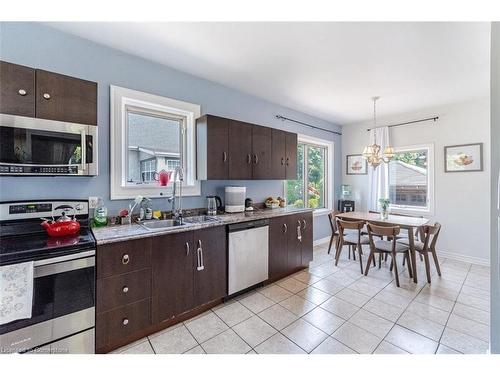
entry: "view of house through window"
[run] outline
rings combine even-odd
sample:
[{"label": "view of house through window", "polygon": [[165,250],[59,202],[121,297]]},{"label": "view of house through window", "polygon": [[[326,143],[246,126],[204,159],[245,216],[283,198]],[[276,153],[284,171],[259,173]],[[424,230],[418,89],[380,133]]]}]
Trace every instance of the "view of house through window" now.
[{"label": "view of house through window", "polygon": [[325,183],[328,177],[326,168],[327,152],[327,147],[305,143],[299,143],[297,155],[297,180],[288,180],[286,183],[286,194],[287,204],[297,207],[306,207],[316,209],[326,207],[325,202],[326,188]]},{"label": "view of house through window", "polygon": [[391,205],[401,207],[428,208],[428,152],[425,148],[421,150],[407,150],[403,152],[397,152],[389,164],[389,197]]},{"label": "view of house through window", "polygon": [[176,166],[180,165],[182,148],[181,135],[182,124],[181,120],[176,119],[143,112],[127,111],[128,145],[128,171],[127,182],[131,184],[143,184],[156,183],[156,174],[162,170],[169,171],[174,171]]}]

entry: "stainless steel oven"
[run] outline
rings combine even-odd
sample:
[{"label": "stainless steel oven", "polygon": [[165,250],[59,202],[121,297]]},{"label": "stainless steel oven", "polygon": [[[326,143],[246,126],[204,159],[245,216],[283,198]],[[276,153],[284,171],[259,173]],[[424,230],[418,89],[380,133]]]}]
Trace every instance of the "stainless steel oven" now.
[{"label": "stainless steel oven", "polygon": [[18,176],[35,175],[48,175],[93,176],[98,174],[97,164],[98,132],[97,126],[64,122],[4,114],[0,114],[0,175],[14,175]]},{"label": "stainless steel oven", "polygon": [[95,299],[95,249],[54,258],[34,261],[33,301],[31,318],[18,320],[0,325],[0,353],[14,353],[34,350],[43,353],[94,353]]}]

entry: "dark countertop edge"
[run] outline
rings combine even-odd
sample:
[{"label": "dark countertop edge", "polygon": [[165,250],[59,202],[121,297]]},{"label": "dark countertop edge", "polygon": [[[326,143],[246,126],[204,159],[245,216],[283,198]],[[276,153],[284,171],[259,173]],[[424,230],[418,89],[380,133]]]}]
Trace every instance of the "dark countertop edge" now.
[{"label": "dark countertop edge", "polygon": [[[279,217],[315,211],[310,208],[295,208],[293,209],[272,209],[262,209],[253,213],[248,216],[248,213],[229,213],[218,215],[223,220],[215,222],[197,223],[184,226],[175,227],[174,229],[163,229],[149,230],[142,227],[138,224],[107,226],[109,227],[92,228],[92,232],[96,240],[96,245],[101,245],[131,240],[183,232],[202,229],[210,227],[220,226],[262,219],[269,219],[275,217]],[[115,236],[111,235],[107,237],[95,233],[109,230],[110,232],[121,229],[125,231],[128,226],[130,230],[136,232],[127,236],[127,234]],[[253,214],[256,214],[254,218]]]}]

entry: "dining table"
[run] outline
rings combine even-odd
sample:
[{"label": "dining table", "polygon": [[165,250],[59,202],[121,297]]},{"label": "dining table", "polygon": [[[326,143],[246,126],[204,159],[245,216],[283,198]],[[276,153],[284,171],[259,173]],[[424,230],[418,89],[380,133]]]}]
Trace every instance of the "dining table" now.
[{"label": "dining table", "polygon": [[387,219],[382,219],[380,213],[357,211],[349,211],[351,212],[337,213],[335,216],[343,220],[358,221],[370,222],[376,225],[385,226],[397,226],[408,231],[408,238],[413,274],[413,279],[416,284],[418,282],[417,273],[415,242],[414,233],[416,229],[420,230],[425,225],[429,223],[429,219],[418,217],[402,215],[388,215]]}]

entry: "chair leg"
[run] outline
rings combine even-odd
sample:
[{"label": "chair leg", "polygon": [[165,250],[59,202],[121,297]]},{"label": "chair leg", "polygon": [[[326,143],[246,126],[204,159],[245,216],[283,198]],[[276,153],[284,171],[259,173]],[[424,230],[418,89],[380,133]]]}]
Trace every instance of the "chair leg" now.
[{"label": "chair leg", "polygon": [[394,251],[392,254],[392,263],[394,267],[395,276],[396,282],[397,287],[400,287],[399,276],[397,267],[396,254]]},{"label": "chair leg", "polygon": [[405,266],[406,256],[403,258],[403,262],[402,265]]},{"label": "chair leg", "polygon": [[379,253],[379,263],[378,268],[381,269],[381,264],[383,255],[381,254],[383,253]]},{"label": "chair leg", "polygon": [[435,249],[431,250],[431,251],[433,258],[436,269],[439,276],[441,276],[441,272],[438,259],[437,256]]},{"label": "chair leg", "polygon": [[388,255],[389,254],[385,253],[384,261],[387,262],[388,256]]},{"label": "chair leg", "polygon": [[340,256],[342,251],[343,246],[343,242],[341,238],[339,238],[339,243],[336,251],[335,266],[337,266],[339,261]]},{"label": "chair leg", "polygon": [[[363,269],[363,265],[361,253],[361,244],[358,244],[357,249],[358,247],[359,255],[358,253],[359,257],[359,259],[361,272],[362,275],[364,271]],[[369,262],[368,265],[370,264]]]},{"label": "chair leg", "polygon": [[430,263],[428,253],[426,250],[423,254],[425,265],[427,280],[427,281],[430,285],[431,282],[430,269]]},{"label": "chair leg", "polygon": [[423,261],[424,260],[421,253],[419,253],[420,262],[421,261]]},{"label": "chair leg", "polygon": [[368,274],[372,259],[374,259],[374,252],[370,251],[370,252],[366,266],[366,268],[364,274],[366,277]]},{"label": "chair leg", "polygon": [[352,247],[350,244],[350,248],[352,248],[352,252],[353,260],[356,261],[355,249],[353,245]]},{"label": "chair leg", "polygon": [[330,240],[327,254],[330,254],[331,249],[335,236],[336,235],[332,234]]},{"label": "chair leg", "polygon": [[351,257],[351,248],[349,244],[348,249],[348,258],[350,261]]},{"label": "chair leg", "polygon": [[391,257],[390,271],[392,272],[394,264],[394,258]]},{"label": "chair leg", "polygon": [[[405,253],[405,259],[407,260],[408,270],[408,271],[410,278],[414,278],[413,277],[412,267],[410,259],[410,255],[409,251]],[[404,266],[404,263],[403,264]]]}]

